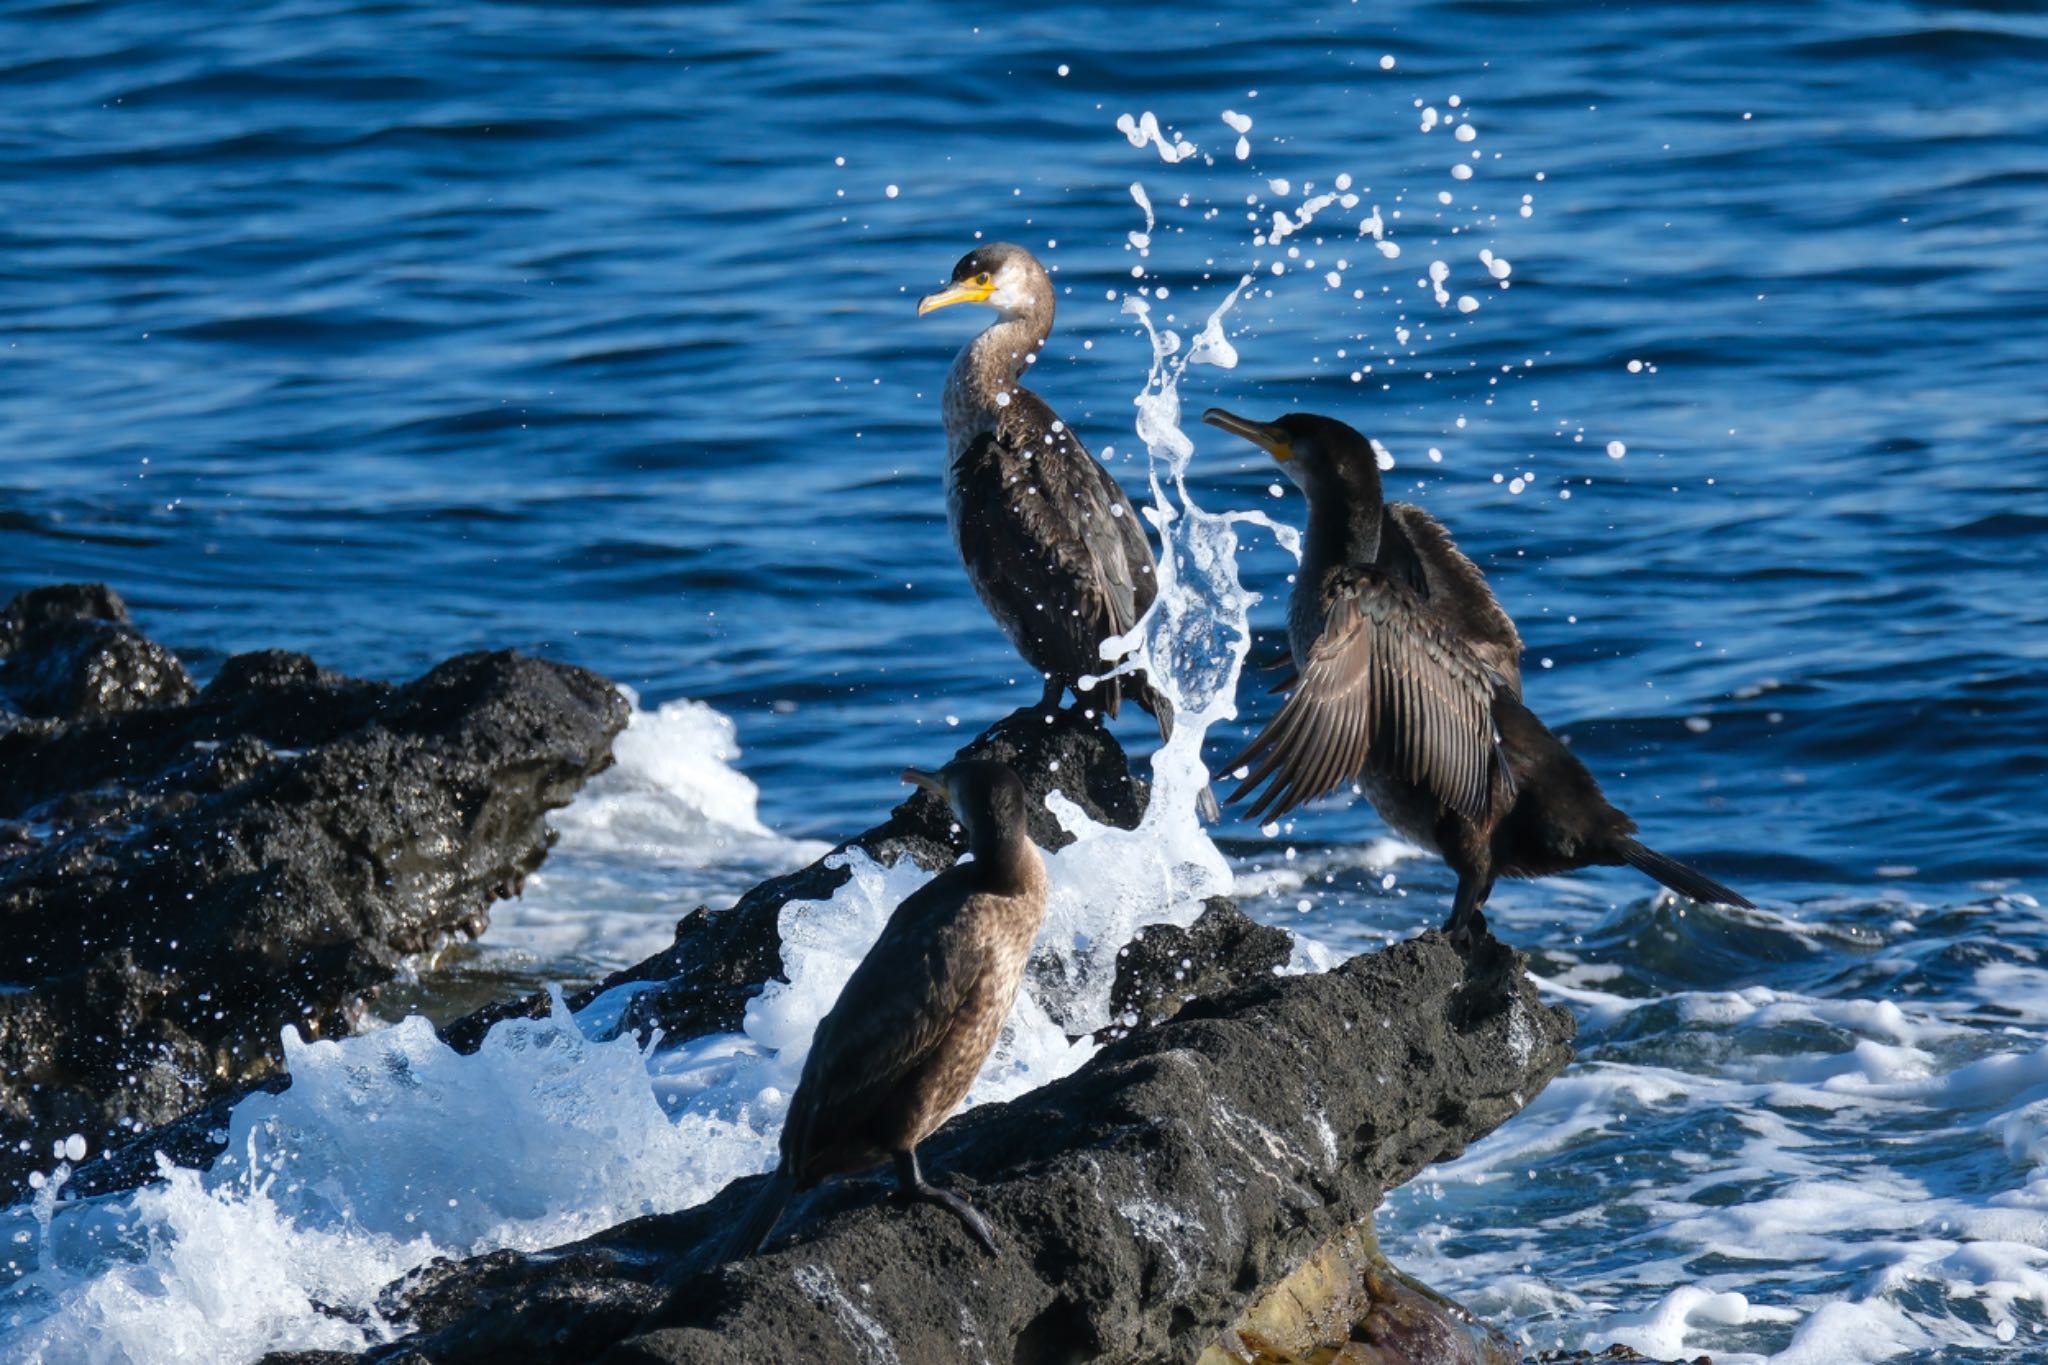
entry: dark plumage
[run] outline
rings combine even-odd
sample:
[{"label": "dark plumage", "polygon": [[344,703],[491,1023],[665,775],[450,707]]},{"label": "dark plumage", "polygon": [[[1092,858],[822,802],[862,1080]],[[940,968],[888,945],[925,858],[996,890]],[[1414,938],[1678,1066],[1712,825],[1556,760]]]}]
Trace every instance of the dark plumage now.
[{"label": "dark plumage", "polygon": [[720,1260],[751,1255],[767,1237],[791,1196],[837,1174],[856,1172],[893,1159],[901,1198],[949,1208],[991,1254],[996,1248],[986,1224],[963,1198],[924,1183],[914,1149],[947,1118],[971,1087],[1010,1014],[1046,905],[1046,873],[1026,830],[1026,792],[1010,768],[992,761],[961,759],[936,774],[907,769],[903,777],[947,798],[968,837],[972,859],[943,872],[902,902],[817,1029],[782,1132],[779,1168],[724,1246]]},{"label": "dark plumage", "polygon": [[1232,801],[1263,787],[1247,815],[1273,819],[1357,779],[1382,817],[1399,833],[1439,852],[1459,875],[1448,931],[1467,943],[1484,933],[1483,907],[1498,876],[1544,876],[1593,864],[1632,865],[1689,898],[1748,907],[1741,895],[1636,841],[1634,821],[1607,802],[1590,772],[1521,701],[1520,636],[1476,566],[1456,549],[1444,527],[1415,505],[1384,502],[1376,454],[1366,439],[1341,421],[1294,413],[1268,425],[1211,408],[1203,419],[1273,453],[1309,500],[1309,522],[1287,621],[1296,679],[1280,714],[1224,770],[1253,765]]},{"label": "dark plumage", "polygon": [[[943,413],[949,444],[946,482],[949,523],[975,591],[1024,659],[1047,679],[1043,705],[1052,706],[1085,674],[1098,676],[1114,665],[1100,656],[1101,641],[1130,631],[1156,597],[1155,557],[1135,510],[1121,487],[1042,398],[1021,384],[1020,375],[1037,359],[1051,331],[1056,306],[1052,281],[1042,265],[1022,247],[1000,242],[977,249],[958,261],[948,288],[920,300],[919,315],[959,303],[981,303],[1000,316],[960,352],[945,383]],[[1171,731],[1171,709],[1140,673],[1104,680],[1089,694],[1075,694],[1115,717],[1126,694],[1158,719],[1162,739]]]}]

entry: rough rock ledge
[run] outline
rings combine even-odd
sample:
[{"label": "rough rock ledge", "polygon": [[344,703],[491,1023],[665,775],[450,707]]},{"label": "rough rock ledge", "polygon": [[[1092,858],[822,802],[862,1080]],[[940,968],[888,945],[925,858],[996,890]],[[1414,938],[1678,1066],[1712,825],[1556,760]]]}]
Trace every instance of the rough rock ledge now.
[{"label": "rough rock ledge", "polygon": [[1174,1019],[1113,1043],[1076,1074],[1010,1103],[976,1107],[927,1143],[932,1167],[969,1194],[996,1229],[1004,1254],[987,1259],[943,1212],[896,1207],[878,1182],[833,1183],[800,1200],[763,1256],[685,1280],[670,1298],[659,1283],[731,1222],[759,1180],[741,1180],[695,1210],[635,1220],[582,1242],[529,1256],[509,1252],[427,1267],[388,1290],[386,1307],[413,1325],[413,1335],[364,1357],[388,1365],[603,1361],[1180,1361],[1512,1361],[1506,1343],[1376,1260],[1369,1221],[1384,1192],[1503,1123],[1569,1062],[1573,1024],[1566,1011],[1542,1005],[1517,956],[1502,948],[1478,972],[1433,933],[1315,975],[1276,978],[1187,1004]]},{"label": "rough rock ledge", "polygon": [[[765,1255],[706,1274],[689,1270],[752,1197],[759,1178],[740,1181],[691,1211],[637,1219],[566,1247],[431,1263],[387,1288],[379,1311],[409,1335],[361,1356],[278,1353],[269,1365],[359,1360],[398,1365],[608,1361],[1003,1362],[1342,1362],[1346,1365],[1508,1365],[1516,1354],[1504,1340],[1379,1257],[1371,1218],[1384,1193],[1509,1119],[1570,1061],[1571,1016],[1541,1003],[1519,956],[1497,946],[1472,965],[1434,933],[1314,976],[1274,977],[1287,945],[1220,899],[1189,930],[1149,929],[1122,954],[1113,996],[1134,1026],[1074,1075],[1010,1103],[981,1106],[954,1120],[924,1146],[933,1170],[971,1197],[996,1227],[1005,1252],[986,1259],[948,1215],[896,1206],[877,1180],[834,1182],[797,1201]],[[659,1026],[673,1039],[736,1026],[745,999],[780,966],[775,919],[785,900],[825,896],[844,875],[820,863],[759,886],[730,910],[685,916],[674,948],[586,992],[637,986],[625,1025]],[[1082,720],[1015,713],[962,750],[1011,760],[1035,795],[1058,782],[1103,816],[1134,824],[1145,799],[1113,739]],[[955,856],[944,813],[916,797],[853,842],[883,860],[907,856],[934,867]],[[515,1001],[450,1029],[463,1037],[535,1004]]]},{"label": "rough rock ledge", "polygon": [[137,632],[118,596],[100,584],[28,590],[0,609],[0,983],[0,1180],[12,1184],[49,1161],[53,1143],[79,1132],[94,1151],[190,1112],[274,1072],[284,1024],[318,1035],[348,1029],[364,998],[398,972],[402,958],[456,933],[481,933],[492,902],[515,891],[552,842],[543,818],[610,762],[610,742],[628,718],[622,697],[595,673],[507,653],[462,655],[399,687],[339,677],[300,655],[274,651],[230,657],[202,691],[175,657]]},{"label": "rough rock ledge", "polygon": [[[1207,1364],[1507,1365],[1509,1344],[1379,1256],[1371,1216],[1386,1191],[1505,1122],[1570,1061],[1571,1017],[1540,1002],[1517,956],[1499,947],[1472,965],[1432,934],[1311,976],[1274,977],[1288,943],[1219,899],[1189,929],[1147,929],[1121,955],[1113,997],[1123,1020],[1087,1067],[1018,1101],[975,1108],[925,1145],[939,1178],[966,1191],[996,1226],[1005,1252],[986,1259],[946,1214],[895,1206],[877,1181],[839,1181],[799,1200],[765,1255],[709,1273],[685,1273],[757,1185],[741,1180],[695,1210],[635,1220],[566,1247],[429,1264],[386,1289],[379,1310],[409,1335],[362,1355],[285,1351],[272,1364],[527,1361],[1189,1361]],[[17,599],[0,618],[0,904],[23,943],[70,923],[66,962],[15,965],[30,986],[0,1023],[0,1065],[37,1080],[0,1089],[0,1120],[43,1133],[187,1114],[78,1172],[73,1188],[109,1188],[146,1178],[157,1149],[190,1164],[210,1157],[226,1107],[269,1073],[279,1024],[336,1029],[406,950],[468,928],[545,853],[541,816],[602,765],[624,714],[615,693],[594,675],[507,655],[465,656],[400,689],[337,678],[290,654],[232,659],[202,693],[104,589],[58,589]],[[784,902],[828,896],[847,874],[823,861],[757,887],[730,910],[684,916],[672,948],[571,998],[634,990],[618,1026],[678,1041],[737,1025],[746,1000],[781,969],[777,925]],[[1135,825],[1147,797],[1112,737],[1081,718],[1026,708],[963,749],[1010,760],[1035,797],[1058,785],[1098,819]],[[946,811],[920,792],[849,845],[938,868],[960,851]],[[65,999],[118,1013],[102,1059],[67,1041],[33,1056],[26,1008]],[[473,1048],[495,1020],[544,1010],[543,996],[500,1004],[447,1027],[451,1043]],[[95,1089],[125,1064],[140,1080]],[[254,954],[255,971],[223,972],[238,954]],[[1048,818],[1034,836],[1060,842]]]}]

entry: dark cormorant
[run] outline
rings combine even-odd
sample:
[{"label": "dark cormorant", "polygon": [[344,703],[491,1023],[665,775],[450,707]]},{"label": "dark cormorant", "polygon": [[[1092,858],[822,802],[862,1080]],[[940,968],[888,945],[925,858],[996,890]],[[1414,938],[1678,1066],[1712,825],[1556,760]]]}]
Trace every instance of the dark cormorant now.
[{"label": "dark cormorant", "polygon": [[1011,1012],[1032,944],[1046,912],[1047,879],[1042,859],[1026,830],[1026,790],[1008,766],[988,760],[956,760],[937,773],[910,769],[902,776],[948,800],[967,837],[972,858],[942,873],[903,900],[818,1027],[781,1134],[781,1161],[772,1178],[723,1247],[721,1261],[750,1255],[764,1242],[791,1196],[837,1174],[861,1171],[893,1158],[902,1200],[934,1203],[954,1213],[989,1253],[997,1248],[986,1223],[963,1198],[925,1183],[916,1156],[916,1146],[941,1125],[971,1087]]},{"label": "dark cormorant", "polygon": [[[1022,385],[1019,378],[1040,356],[1056,313],[1053,283],[1041,263],[1020,246],[1000,242],[976,249],[958,261],[947,288],[919,300],[918,315],[961,303],[983,304],[1000,317],[962,349],[949,372],[942,401],[949,446],[946,488],[949,521],[969,577],[979,597],[1024,659],[1047,679],[1041,705],[1051,707],[1084,675],[1099,676],[1114,665],[1100,656],[1100,643],[1130,631],[1157,596],[1154,554],[1135,510],[1119,484],[1037,394]],[[1113,719],[1125,694],[1157,719],[1163,740],[1173,723],[1169,705],[1140,673],[1097,682],[1100,707]]]},{"label": "dark cormorant", "polygon": [[1232,801],[1266,784],[1247,816],[1275,818],[1356,779],[1391,828],[1440,854],[1459,876],[1448,932],[1467,944],[1484,934],[1483,907],[1498,876],[1535,877],[1593,865],[1631,865],[1692,900],[1751,907],[1743,896],[1635,840],[1636,823],[1606,801],[1591,773],[1521,701],[1519,634],[1475,565],[1458,550],[1441,524],[1415,505],[1384,501],[1376,453],[1366,439],[1341,421],[1310,414],[1288,414],[1269,425],[1210,408],[1203,420],[1268,450],[1307,497],[1309,513],[1303,556],[1289,606],[1288,629],[1296,677],[1292,694],[1277,716],[1224,770],[1255,762]]}]

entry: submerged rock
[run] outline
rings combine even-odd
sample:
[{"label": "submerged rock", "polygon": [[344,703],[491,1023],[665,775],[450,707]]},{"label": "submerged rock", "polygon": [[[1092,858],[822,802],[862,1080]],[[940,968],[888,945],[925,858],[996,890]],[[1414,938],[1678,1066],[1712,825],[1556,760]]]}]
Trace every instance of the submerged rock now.
[{"label": "submerged rock", "polygon": [[897,1206],[877,1181],[837,1181],[798,1199],[764,1255],[673,1283],[749,1203],[761,1178],[743,1179],[692,1211],[635,1220],[568,1247],[531,1255],[508,1252],[427,1267],[388,1290],[384,1307],[414,1333],[364,1358],[389,1363],[796,1360],[838,1362],[1002,1359],[1017,1362],[1205,1360],[1509,1361],[1504,1343],[1376,1258],[1369,1222],[1385,1191],[1484,1135],[1515,1112],[1570,1060],[1571,1017],[1540,1002],[1517,957],[1503,949],[1477,973],[1432,933],[1317,975],[1277,978],[1188,1004],[1172,1019],[1110,1044],[1078,1072],[1011,1103],[977,1106],[926,1143],[931,1168],[970,1197],[995,1228],[1003,1253],[986,1258],[945,1211]]},{"label": "submerged rock", "polygon": [[48,1161],[53,1142],[81,1133],[93,1151],[195,1110],[274,1072],[286,1023],[316,1037],[349,1029],[362,999],[400,971],[401,959],[458,933],[481,933],[492,902],[516,891],[552,841],[542,819],[610,761],[610,742],[627,720],[624,700],[598,675],[509,653],[463,655],[400,687],[341,678],[300,655],[273,652],[232,657],[201,692],[171,654],[140,636],[109,589],[71,586],[22,593],[0,613],[0,684],[14,711],[0,723],[0,976],[13,988],[0,995],[0,1178],[15,1180]]}]

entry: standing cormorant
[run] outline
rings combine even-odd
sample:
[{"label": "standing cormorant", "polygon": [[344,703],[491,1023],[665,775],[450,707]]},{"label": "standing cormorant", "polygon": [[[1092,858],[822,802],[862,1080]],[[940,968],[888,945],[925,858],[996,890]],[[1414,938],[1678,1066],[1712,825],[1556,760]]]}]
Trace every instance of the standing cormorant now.
[{"label": "standing cormorant", "polygon": [[1296,677],[1291,695],[1277,716],[1223,771],[1256,761],[1232,801],[1266,784],[1247,816],[1274,818],[1356,780],[1393,830],[1439,853],[1459,876],[1447,932],[1465,945],[1485,933],[1483,908],[1497,876],[1535,877],[1593,865],[1631,865],[1692,900],[1750,908],[1746,898],[1635,840],[1636,823],[1606,801],[1591,773],[1521,701],[1519,634],[1477,567],[1456,548],[1445,528],[1417,506],[1383,500],[1379,465],[1369,441],[1343,422],[1304,412],[1266,424],[1210,408],[1203,420],[1269,451],[1308,498],[1309,514],[1303,556],[1289,605],[1288,630]]},{"label": "standing cormorant", "polygon": [[935,774],[910,768],[902,777],[947,799],[966,834],[972,858],[945,871],[903,900],[817,1029],[781,1134],[780,1166],[722,1248],[721,1261],[751,1255],[769,1235],[791,1196],[833,1175],[861,1171],[893,1158],[900,1200],[934,1203],[953,1212],[986,1250],[995,1253],[995,1240],[979,1214],[961,1197],[924,1182],[915,1147],[944,1121],[972,1086],[1011,1012],[1033,941],[1046,912],[1047,878],[1041,857],[1026,831],[1026,791],[1010,767],[989,760],[956,760]]},{"label": "standing cormorant", "polygon": [[[1099,676],[1114,664],[1101,658],[1100,643],[1130,631],[1157,596],[1154,553],[1132,504],[1118,483],[1038,395],[1022,385],[1019,377],[1038,360],[1052,327],[1056,301],[1049,273],[1029,251],[1009,243],[994,243],[961,257],[946,288],[919,300],[919,316],[960,303],[984,304],[1000,316],[961,350],[948,375],[942,398],[949,445],[945,482],[950,527],[975,591],[1024,659],[1046,678],[1042,706],[1052,707],[1084,675]],[[1114,719],[1126,694],[1157,719],[1163,740],[1171,731],[1171,707],[1140,673],[1103,679],[1094,687],[1102,709]]]}]

